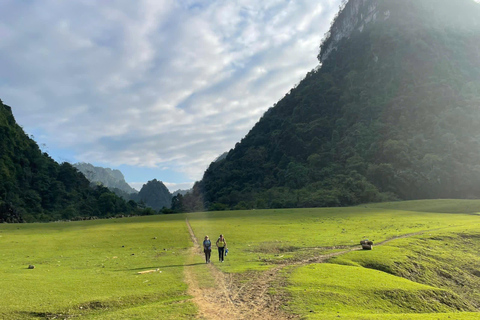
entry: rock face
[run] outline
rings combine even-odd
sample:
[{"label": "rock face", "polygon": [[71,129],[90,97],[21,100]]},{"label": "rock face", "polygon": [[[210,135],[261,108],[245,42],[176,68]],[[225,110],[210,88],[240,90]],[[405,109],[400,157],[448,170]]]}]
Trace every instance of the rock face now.
[{"label": "rock face", "polygon": [[321,51],[318,57],[321,63],[323,62],[328,58],[332,51],[336,50],[340,41],[345,38],[349,38],[352,33],[356,30],[362,32],[366,25],[379,19],[385,20],[390,17],[390,11],[379,12],[378,0],[356,0],[347,2],[332,25],[330,31],[326,34],[326,38],[321,47]]},{"label": "rock face", "polygon": [[119,196],[127,200],[133,200],[146,206],[158,210],[162,209],[163,207],[170,208],[172,196],[169,191],[163,183],[155,179],[146,183],[139,192],[131,187],[127,184],[122,173],[118,170],[113,170],[109,168],[96,167],[88,163],[78,163],[73,165],[88,178],[87,179],[93,183],[99,183],[108,188]]},{"label": "rock face", "polygon": [[117,188],[127,194],[138,193],[138,191],[134,189],[126,182],[124,177],[120,170],[113,170],[109,168],[97,167],[89,163],[77,163],[73,166],[85,175],[88,180],[94,183],[100,183],[104,186],[112,190]]}]

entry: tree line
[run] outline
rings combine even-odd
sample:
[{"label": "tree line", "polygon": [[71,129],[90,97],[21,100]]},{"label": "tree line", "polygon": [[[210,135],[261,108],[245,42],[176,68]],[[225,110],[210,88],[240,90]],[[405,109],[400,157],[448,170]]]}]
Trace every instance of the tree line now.
[{"label": "tree line", "polygon": [[114,217],[119,216],[154,214],[154,210],[140,206],[134,201],[125,201],[106,188],[101,186],[92,187],[89,181],[69,163],[57,163],[46,153],[42,153],[36,142],[24,132],[22,128],[16,123],[10,107],[6,105],[0,100],[0,222],[41,222],[57,220],[71,220]]}]

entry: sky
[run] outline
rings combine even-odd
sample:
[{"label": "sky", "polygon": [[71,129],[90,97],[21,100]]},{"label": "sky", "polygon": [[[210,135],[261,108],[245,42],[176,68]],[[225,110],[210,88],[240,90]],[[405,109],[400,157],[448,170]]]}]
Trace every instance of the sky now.
[{"label": "sky", "polygon": [[159,179],[172,191],[189,188],[202,177],[209,164],[221,154],[230,150],[244,137],[266,111],[278,101],[311,70],[318,66],[319,45],[340,5],[340,0],[102,0],[51,0],[33,1],[1,0],[0,8],[0,99],[12,108],[17,123],[57,162],[85,162],[122,171],[127,182],[138,191],[148,180]]}]

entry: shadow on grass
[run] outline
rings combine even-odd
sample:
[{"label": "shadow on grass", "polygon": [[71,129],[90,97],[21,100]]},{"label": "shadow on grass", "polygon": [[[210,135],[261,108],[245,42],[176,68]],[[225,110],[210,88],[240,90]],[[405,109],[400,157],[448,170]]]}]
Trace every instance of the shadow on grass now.
[{"label": "shadow on grass", "polygon": [[56,319],[60,318],[67,319],[71,317],[71,316],[65,313],[59,313],[39,312],[34,312],[20,311],[15,313],[22,316],[30,317],[28,318],[46,319],[50,320],[51,319]]},{"label": "shadow on grass", "polygon": [[188,267],[206,264],[204,263],[194,263],[190,264],[181,264],[173,265],[155,266],[146,267],[136,268],[127,269],[115,270],[116,271],[123,271],[127,270],[136,271],[146,270],[153,269],[163,269],[167,268],[184,267]]}]

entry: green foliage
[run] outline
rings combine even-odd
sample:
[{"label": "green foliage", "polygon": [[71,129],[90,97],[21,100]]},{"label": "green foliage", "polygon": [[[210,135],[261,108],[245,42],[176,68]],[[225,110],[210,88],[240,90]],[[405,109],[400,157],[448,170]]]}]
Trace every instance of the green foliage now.
[{"label": "green foliage", "polygon": [[169,191],[165,185],[160,181],[154,179],[147,182],[141,189],[139,193],[135,194],[130,194],[130,198],[138,202],[143,201],[145,205],[154,209],[159,210],[165,207],[170,208],[172,201],[172,197]]},{"label": "green foliage", "polygon": [[24,222],[24,221],[21,215],[16,209],[16,208],[11,205],[7,203],[3,202],[0,201],[0,223],[13,223]]},{"label": "green foliage", "polygon": [[208,210],[211,211],[223,211],[228,209],[228,206],[224,204],[220,203],[212,203]]},{"label": "green foliage", "polygon": [[22,128],[16,124],[10,107],[0,103],[0,222],[25,222],[60,220],[71,220],[98,217],[109,217],[125,215],[137,215],[152,212],[145,212],[133,203],[127,203],[102,186],[91,187],[89,181],[69,163],[58,164],[45,153],[41,152],[37,144],[25,134]]},{"label": "green foliage", "polygon": [[183,196],[182,194],[178,194],[172,198],[171,209],[175,212],[184,212],[185,210],[183,202]]},{"label": "green foliage", "polygon": [[[478,198],[480,194],[480,144],[475,137],[480,135],[480,114],[477,109],[480,102],[480,68],[478,62],[480,47],[480,6],[471,0],[451,1],[414,0],[402,1],[385,0],[378,3],[379,16],[376,21],[365,25],[361,33],[357,28],[348,38],[342,39],[320,68],[309,72],[303,80],[272,108],[268,110],[242,141],[235,146],[223,160],[212,163],[198,186],[206,209],[214,203],[221,203],[233,209],[241,202],[252,208],[269,208],[315,206],[340,206],[399,199],[446,198]],[[340,24],[349,12],[348,8],[336,18]],[[390,11],[389,19],[383,19],[383,11]],[[328,45],[329,37],[321,48]]]},{"label": "green foliage", "polygon": [[183,196],[183,195],[179,194],[173,197],[171,207],[175,212],[193,212],[204,211],[206,205],[208,208],[210,204],[206,204],[204,201],[204,197],[200,189],[200,185],[197,181],[189,192]]}]

